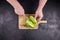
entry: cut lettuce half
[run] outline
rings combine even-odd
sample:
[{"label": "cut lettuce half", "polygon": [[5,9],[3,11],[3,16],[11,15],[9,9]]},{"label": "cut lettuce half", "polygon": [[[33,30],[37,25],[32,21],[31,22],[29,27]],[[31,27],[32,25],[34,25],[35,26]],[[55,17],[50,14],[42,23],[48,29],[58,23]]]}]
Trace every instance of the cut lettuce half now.
[{"label": "cut lettuce half", "polygon": [[29,20],[27,20],[25,24],[26,26],[34,28],[36,26]]},{"label": "cut lettuce half", "polygon": [[35,24],[37,23],[37,20],[32,16],[31,15],[29,19]]}]

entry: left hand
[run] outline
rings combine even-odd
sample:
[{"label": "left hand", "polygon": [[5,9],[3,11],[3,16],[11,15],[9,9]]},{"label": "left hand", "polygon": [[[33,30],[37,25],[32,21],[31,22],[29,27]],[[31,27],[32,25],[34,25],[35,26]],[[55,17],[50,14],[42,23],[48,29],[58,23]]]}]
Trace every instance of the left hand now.
[{"label": "left hand", "polygon": [[[43,13],[42,10],[37,10],[35,14],[35,19],[37,19],[39,23],[43,17]],[[38,19],[37,18],[38,18]]]}]

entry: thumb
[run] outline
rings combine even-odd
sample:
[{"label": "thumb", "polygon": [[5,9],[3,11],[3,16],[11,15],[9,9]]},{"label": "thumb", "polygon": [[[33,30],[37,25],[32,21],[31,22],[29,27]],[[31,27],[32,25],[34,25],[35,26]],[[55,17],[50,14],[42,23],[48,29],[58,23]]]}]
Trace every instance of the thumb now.
[{"label": "thumb", "polygon": [[40,18],[39,17],[38,22],[40,22],[42,18]]}]

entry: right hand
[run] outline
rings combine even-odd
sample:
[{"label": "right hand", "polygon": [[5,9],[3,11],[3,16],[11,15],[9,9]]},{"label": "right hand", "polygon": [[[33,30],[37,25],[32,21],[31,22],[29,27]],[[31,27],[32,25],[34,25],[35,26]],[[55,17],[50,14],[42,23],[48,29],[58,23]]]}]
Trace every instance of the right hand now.
[{"label": "right hand", "polygon": [[15,13],[20,16],[26,15],[24,14],[24,10],[22,6],[21,5],[18,9],[18,7],[14,8]]}]

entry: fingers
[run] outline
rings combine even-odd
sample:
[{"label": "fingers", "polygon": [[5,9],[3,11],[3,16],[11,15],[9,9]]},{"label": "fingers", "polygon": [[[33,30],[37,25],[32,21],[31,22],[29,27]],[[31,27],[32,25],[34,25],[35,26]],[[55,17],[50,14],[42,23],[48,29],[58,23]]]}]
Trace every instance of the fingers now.
[{"label": "fingers", "polygon": [[37,14],[35,14],[35,20],[37,18]]},{"label": "fingers", "polygon": [[20,16],[25,16],[25,14],[24,13],[20,13],[19,17]]},{"label": "fingers", "polygon": [[38,22],[40,22],[42,20],[43,16],[44,15],[40,16],[39,15]]},{"label": "fingers", "polygon": [[38,22],[40,22],[42,18],[40,17],[38,20]]}]

